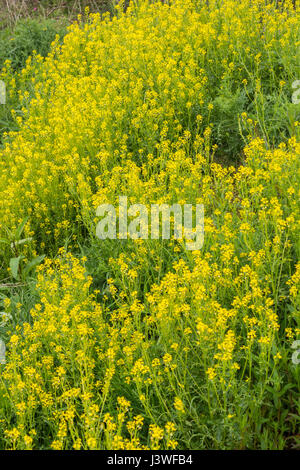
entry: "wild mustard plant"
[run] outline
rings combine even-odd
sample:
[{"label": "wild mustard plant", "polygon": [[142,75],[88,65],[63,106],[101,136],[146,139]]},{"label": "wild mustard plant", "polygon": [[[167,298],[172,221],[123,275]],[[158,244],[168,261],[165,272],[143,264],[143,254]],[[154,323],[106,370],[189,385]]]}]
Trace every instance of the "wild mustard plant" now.
[{"label": "wild mustard plant", "polygon": [[[13,230],[29,215],[23,235],[32,238],[34,256],[47,253],[48,258],[38,270],[37,287],[38,301],[30,312],[29,320],[8,329],[6,364],[0,365],[0,447],[12,449],[129,449],[272,448],[296,447],[299,409],[299,367],[291,362],[291,345],[300,335],[299,298],[299,123],[296,119],[299,108],[288,105],[299,58],[299,4],[244,0],[219,2],[173,1],[172,5],[143,1],[133,3],[125,15],[120,7],[115,17],[91,15],[87,23],[75,22],[61,46],[56,40],[48,57],[30,59],[18,79],[26,91],[19,93],[23,115],[15,117],[20,130],[9,135],[0,156],[0,230]],[[127,195],[129,203],[205,204],[205,236],[203,249],[192,252],[186,249],[185,240],[97,240],[96,235],[96,208],[103,203],[117,204],[120,195]],[[5,269],[9,268],[8,248],[2,251]],[[282,121],[282,109],[289,109],[289,123]],[[8,63],[3,75],[12,78]],[[11,308],[9,299],[4,301],[7,312]]]}]

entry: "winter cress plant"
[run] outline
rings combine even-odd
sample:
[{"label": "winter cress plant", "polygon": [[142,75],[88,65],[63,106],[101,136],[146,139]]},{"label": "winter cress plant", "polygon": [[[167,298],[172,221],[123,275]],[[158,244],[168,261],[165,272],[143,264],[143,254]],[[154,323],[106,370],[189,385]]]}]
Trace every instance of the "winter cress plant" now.
[{"label": "winter cress plant", "polygon": [[[299,71],[299,4],[244,0],[148,2],[132,2],[125,15],[120,4],[114,16],[88,15],[72,25],[61,46],[57,37],[46,60],[34,54],[20,73],[14,74],[8,62],[0,75],[20,111],[14,114],[18,130],[7,135],[0,156],[0,242],[22,225],[23,237],[31,241],[17,246],[20,258],[13,274],[10,266],[12,243],[0,243],[3,278],[21,281],[0,297],[7,320],[0,330],[7,347],[4,364],[0,364],[0,448],[7,449],[262,449],[299,447],[299,366],[291,361],[292,345],[300,336],[299,295],[299,205],[300,183],[299,105],[291,102],[292,87]],[[184,240],[98,240],[96,208],[103,203],[117,205],[121,194],[128,196],[128,204],[203,204],[205,209],[205,235],[202,250],[188,251]],[[44,253],[48,256],[31,277],[24,275],[29,260],[41,260]]]}]

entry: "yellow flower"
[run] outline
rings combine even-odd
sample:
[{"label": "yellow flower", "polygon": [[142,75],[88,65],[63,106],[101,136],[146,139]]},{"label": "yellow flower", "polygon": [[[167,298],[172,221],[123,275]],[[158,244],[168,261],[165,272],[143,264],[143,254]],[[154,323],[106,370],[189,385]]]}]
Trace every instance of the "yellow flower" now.
[{"label": "yellow flower", "polygon": [[216,373],[215,369],[211,367],[212,368],[208,368],[206,372],[208,376],[209,380],[214,380],[215,376],[216,378]]},{"label": "yellow flower", "polygon": [[181,413],[185,413],[184,405],[182,401],[179,397],[175,397],[174,401],[174,405],[175,409]]}]

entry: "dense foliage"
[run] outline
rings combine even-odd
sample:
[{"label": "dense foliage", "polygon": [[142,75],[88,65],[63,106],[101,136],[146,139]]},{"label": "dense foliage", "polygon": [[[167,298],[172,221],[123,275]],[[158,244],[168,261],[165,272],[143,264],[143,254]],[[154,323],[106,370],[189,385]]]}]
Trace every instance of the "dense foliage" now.
[{"label": "dense foliage", "polygon": [[[125,14],[121,5],[114,16],[90,15],[86,23],[80,18],[71,27],[61,46],[57,37],[46,59],[35,53],[18,74],[8,61],[1,73],[11,99],[18,103],[14,131],[5,135],[0,157],[0,224],[2,277],[9,281],[2,285],[2,335],[7,344],[6,363],[0,366],[0,447],[16,449],[167,449],[238,448],[279,449],[299,446],[299,365],[292,363],[292,342],[300,337],[299,294],[300,267],[299,218],[300,171],[299,105],[291,102],[292,85],[299,76],[299,4],[248,0],[147,2],[133,2]],[[188,251],[183,240],[99,240],[96,236],[96,209],[102,202],[117,205],[119,195],[127,195],[130,203],[205,204],[205,236],[203,250]]]}]

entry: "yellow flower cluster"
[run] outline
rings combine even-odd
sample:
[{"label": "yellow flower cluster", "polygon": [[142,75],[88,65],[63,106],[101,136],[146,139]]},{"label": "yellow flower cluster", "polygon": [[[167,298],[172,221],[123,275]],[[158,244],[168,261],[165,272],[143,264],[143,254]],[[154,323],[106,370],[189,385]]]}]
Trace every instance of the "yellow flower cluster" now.
[{"label": "yellow flower cluster", "polygon": [[[289,0],[283,10],[277,9],[261,0],[225,1],[218,8],[195,5],[194,0],[174,1],[172,7],[156,2],[142,1],[137,15],[134,9],[127,14],[103,19],[98,15],[91,15],[89,22],[83,26],[77,22],[72,26],[61,47],[56,40],[44,64],[40,57],[29,59],[26,67],[21,73],[21,87],[27,81],[34,90],[34,97],[29,104],[28,92],[22,91],[23,115],[16,118],[22,126],[0,154],[0,207],[1,233],[4,226],[14,228],[25,216],[31,215],[27,227],[28,236],[37,235],[36,243],[56,247],[61,246],[66,236],[72,235],[74,241],[85,232],[83,225],[89,229],[93,223],[95,207],[110,198],[115,187],[120,195],[131,186],[133,200],[144,197],[159,199],[161,195],[155,193],[162,187],[171,200],[168,184],[173,185],[176,197],[181,200],[181,187],[188,189],[187,198],[199,188],[198,182],[191,185],[184,173],[185,168],[189,169],[195,154],[199,154],[192,170],[200,173],[203,161],[208,159],[208,146],[211,133],[210,116],[213,109],[209,90],[215,86],[213,76],[217,77],[223,87],[229,80],[238,85],[246,77],[249,81],[264,71],[255,70],[258,52],[266,68],[272,68],[274,54],[284,57],[286,70],[291,69],[296,60],[299,43],[296,25],[297,17]],[[15,83],[8,65],[0,77],[6,81],[10,93],[15,93]],[[210,196],[205,181],[203,188],[207,200]],[[226,196],[230,202],[230,191]]]},{"label": "yellow flower cluster", "polygon": [[[4,434],[9,447],[24,449],[34,448],[44,431],[51,440],[51,448],[58,450],[67,448],[82,449],[134,449],[159,448],[158,441],[163,441],[165,447],[175,447],[173,437],[176,428],[172,423],[166,424],[165,430],[154,424],[149,427],[149,439],[141,443],[139,433],[144,424],[144,417],[140,415],[132,416],[132,404],[122,396],[115,397],[116,417],[106,411],[112,398],[114,377],[123,369],[123,364],[117,361],[117,354],[121,358],[122,333],[115,324],[110,326],[105,320],[107,312],[94,300],[94,296],[89,293],[90,279],[86,276],[84,268],[77,259],[61,250],[62,257],[54,262],[47,260],[44,272],[39,275],[38,286],[42,300],[31,312],[33,324],[26,323],[11,336],[9,361],[1,377],[1,393],[4,398],[8,398],[16,417],[6,415],[6,420],[14,422],[14,427],[5,429]],[[149,371],[139,359],[132,371],[133,379]]]}]

